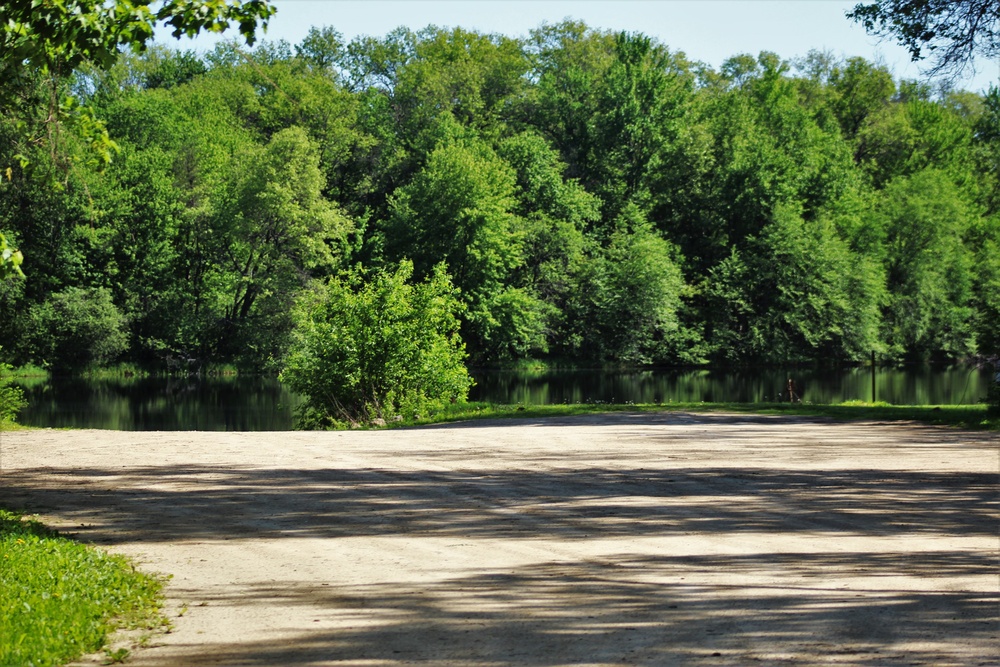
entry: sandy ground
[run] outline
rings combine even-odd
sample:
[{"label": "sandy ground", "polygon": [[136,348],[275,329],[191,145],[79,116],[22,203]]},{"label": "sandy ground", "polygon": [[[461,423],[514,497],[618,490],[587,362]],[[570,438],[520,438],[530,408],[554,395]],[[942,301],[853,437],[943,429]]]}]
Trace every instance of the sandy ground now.
[{"label": "sandy ground", "polygon": [[175,629],[133,652],[133,665],[576,665],[1000,665],[1000,439],[995,435],[912,425],[834,424],[804,419],[673,413],[474,423],[382,432],[264,433],[29,431],[0,434],[0,504],[28,510],[68,534],[137,558],[147,570],[170,574],[167,610]]}]

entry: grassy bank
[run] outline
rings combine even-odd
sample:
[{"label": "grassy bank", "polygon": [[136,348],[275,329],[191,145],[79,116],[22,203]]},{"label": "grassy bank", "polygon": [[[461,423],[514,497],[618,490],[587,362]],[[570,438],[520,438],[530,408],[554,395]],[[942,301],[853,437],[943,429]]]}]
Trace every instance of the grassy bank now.
[{"label": "grassy bank", "polygon": [[750,414],[810,416],[844,421],[917,422],[976,430],[1000,430],[1000,417],[989,417],[985,405],[927,406],[897,406],[880,403],[851,402],[834,405],[819,405],[804,403],[697,403],[638,404],[499,405],[484,403],[471,403],[451,406],[447,410],[415,423],[420,424],[443,423],[473,419],[512,418],[536,418],[623,411],[658,412],[662,411],[719,412]]},{"label": "grassy bank", "polygon": [[[154,629],[165,622],[160,613],[161,581],[137,571],[128,560],[59,536],[37,523],[0,508],[0,665],[60,665],[86,654],[100,651],[116,628]],[[119,662],[127,656],[128,649],[106,650],[107,662]]]}]

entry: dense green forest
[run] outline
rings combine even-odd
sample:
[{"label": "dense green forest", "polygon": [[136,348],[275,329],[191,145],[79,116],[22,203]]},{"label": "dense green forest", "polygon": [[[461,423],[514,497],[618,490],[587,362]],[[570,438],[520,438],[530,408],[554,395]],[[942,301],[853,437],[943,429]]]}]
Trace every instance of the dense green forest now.
[{"label": "dense green forest", "polygon": [[[1000,88],[983,95],[894,79],[885,68],[858,58],[840,60],[818,51],[789,62],[772,53],[733,56],[716,71],[643,35],[611,33],[566,21],[540,27],[525,39],[432,27],[346,42],[333,28],[315,29],[299,45],[265,41],[252,50],[227,41],[205,55],[159,47],[121,57],[107,69],[83,65],[60,77],[27,76],[3,88],[0,122],[0,233],[23,253],[25,280],[0,281],[0,362],[40,364],[62,373],[120,360],[155,369],[195,370],[223,362],[254,370],[282,369],[302,341],[303,305],[389,279],[428,285],[428,299],[446,299],[471,365],[508,364],[524,359],[619,364],[729,364],[861,361],[875,351],[885,360],[955,360],[1000,352]],[[81,101],[73,123],[52,122],[53,101],[71,98]]]}]

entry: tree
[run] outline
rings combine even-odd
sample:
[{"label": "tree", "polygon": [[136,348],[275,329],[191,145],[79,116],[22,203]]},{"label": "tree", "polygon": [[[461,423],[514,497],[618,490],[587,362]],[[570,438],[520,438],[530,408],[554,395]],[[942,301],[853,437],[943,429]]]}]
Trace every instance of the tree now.
[{"label": "tree", "polygon": [[[540,303],[529,293],[501,296],[504,291],[518,288],[512,284],[511,275],[524,261],[525,222],[514,213],[516,178],[512,169],[484,142],[470,138],[440,146],[428,156],[426,164],[410,183],[396,191],[390,205],[390,218],[386,226],[386,243],[390,259],[412,258],[418,279],[428,276],[436,264],[444,261],[468,308],[463,314],[463,334],[476,359],[489,359],[491,352],[503,354],[532,347],[534,341],[521,339],[519,334],[541,331],[538,327],[525,322],[514,328],[505,328],[504,323],[512,317],[540,317]],[[518,314],[509,311],[516,303]]]},{"label": "tree", "polygon": [[881,348],[879,337],[880,307],[885,299],[884,276],[876,261],[850,249],[847,242],[840,237],[833,220],[826,216],[812,221],[804,221],[799,212],[789,207],[780,207],[756,243],[754,279],[750,288],[763,308],[762,321],[767,353],[772,359],[803,361],[820,359],[846,361],[864,360],[870,351]]},{"label": "tree", "polygon": [[884,318],[885,338],[893,355],[916,360],[962,358],[974,350],[972,298],[973,294],[972,255],[963,242],[971,224],[972,216],[959,191],[942,171],[927,169],[907,177],[896,178],[888,184],[878,208],[875,222],[884,233],[885,263],[889,299]]},{"label": "tree", "polygon": [[[17,414],[25,404],[23,393],[19,388],[10,386],[10,380],[7,374],[11,368],[0,361],[0,429],[7,423],[12,423],[16,418]],[[14,276],[24,276],[19,267],[22,260],[21,253],[8,245],[6,238],[0,233],[0,283]]]},{"label": "tree", "polygon": [[646,197],[646,176],[667,144],[675,137],[694,81],[682,54],[672,54],[664,46],[641,34],[592,32],[580,24],[567,22],[556,26],[549,26],[534,32],[537,87],[524,110],[530,120],[559,150],[568,167],[568,173],[603,200],[603,220],[612,230],[614,221],[631,201],[643,206]]},{"label": "tree", "polygon": [[290,352],[280,378],[293,390],[307,397],[299,413],[300,425],[310,428],[368,422],[402,416],[409,420],[456,401],[464,401],[472,382],[463,364],[465,353],[458,331],[461,304],[442,266],[437,266],[424,282],[412,283],[413,266],[403,261],[395,271],[368,276],[359,270],[331,280],[326,285],[302,296],[295,309],[296,326]]},{"label": "tree", "polygon": [[159,347],[158,342],[170,337],[172,323],[185,317],[171,308],[170,296],[177,288],[173,270],[177,260],[177,228],[183,208],[178,190],[171,181],[171,155],[155,144],[142,149],[128,142],[122,142],[122,152],[103,175],[94,175],[88,187],[93,203],[89,229],[95,239],[90,245],[86,262],[95,268],[95,278],[108,287],[127,321],[131,334],[130,347],[135,359],[148,360],[150,350]]},{"label": "tree", "polygon": [[717,265],[731,256],[733,245],[741,250],[746,238],[757,236],[772,219],[777,206],[785,205],[800,206],[805,217],[813,219],[854,188],[854,166],[850,152],[836,126],[821,127],[812,113],[801,104],[796,83],[784,75],[788,65],[767,51],[756,57],[740,56],[724,63],[725,76],[716,86],[699,92],[679,141],[663,156],[661,165],[651,177],[653,200],[650,218],[665,236],[681,246],[689,271],[703,277]]},{"label": "tree", "polygon": [[[14,112],[30,116],[35,105],[12,104],[19,98],[26,98],[25,89],[37,88],[37,78],[48,78],[49,93],[41,104],[48,110],[41,124],[45,128],[52,155],[60,151],[59,136],[61,123],[68,121],[89,144],[101,161],[108,162],[117,146],[89,107],[78,104],[75,97],[60,89],[59,80],[86,62],[105,69],[112,65],[124,49],[144,50],[159,23],[173,27],[173,37],[193,36],[202,31],[222,32],[234,21],[249,45],[255,41],[258,22],[265,26],[276,9],[265,0],[168,0],[158,4],[123,0],[108,3],[101,0],[6,0],[0,7],[0,79],[5,83],[0,89],[0,109],[13,108]],[[0,276],[16,269],[15,255],[0,258]],[[18,157],[23,167],[29,163],[22,150]],[[11,180],[11,169],[7,166],[6,177]]]},{"label": "tree", "polygon": [[75,104],[73,96],[60,92],[57,81],[85,63],[107,70],[117,59],[124,48],[142,52],[153,37],[156,26],[161,23],[173,28],[173,37],[193,36],[203,31],[222,32],[234,21],[249,45],[255,41],[258,23],[265,25],[276,9],[265,0],[167,0],[160,4],[122,0],[110,3],[99,0],[62,0],[56,3],[37,0],[8,0],[0,6],[0,78],[6,83],[0,91],[0,106],[6,106],[36,75],[48,78],[51,93],[46,100],[51,135],[52,122],[59,123],[69,119],[82,129],[106,152],[114,148],[104,129],[87,108]]},{"label": "tree", "polygon": [[500,120],[508,107],[520,94],[526,83],[525,74],[529,66],[518,40],[498,35],[485,35],[456,28],[448,31],[431,27],[418,33],[413,57],[397,70],[391,96],[394,113],[398,119],[399,129],[404,139],[415,139],[441,114],[448,113],[462,125],[475,128],[484,135],[500,126]]},{"label": "tree", "polygon": [[8,374],[11,368],[7,365],[0,362],[0,431],[7,424],[13,423],[18,413],[26,404],[21,389],[11,385],[11,380]]},{"label": "tree", "polygon": [[538,321],[545,326],[545,342],[541,349],[562,355],[579,347],[571,339],[576,326],[567,306],[587,288],[580,281],[586,273],[585,267],[596,245],[583,231],[600,219],[600,200],[585,190],[577,181],[564,179],[565,166],[557,152],[541,135],[528,131],[506,139],[498,145],[498,154],[515,169],[517,183],[515,212],[525,223],[524,262],[512,271],[512,282],[536,295],[544,305],[544,317]]},{"label": "tree", "polygon": [[627,364],[669,363],[677,360],[675,346],[679,324],[677,314],[684,285],[680,269],[675,259],[676,249],[654,231],[633,203],[619,218],[606,246],[599,249],[583,269],[578,293],[569,298],[567,309],[571,332],[568,338],[578,344],[573,355],[584,359]]},{"label": "tree", "polygon": [[850,58],[844,65],[833,68],[830,77],[829,87],[834,94],[830,104],[833,112],[839,123],[845,138],[851,139],[856,136],[866,119],[888,105],[896,89],[891,73],[884,67],[872,64],[862,58]]},{"label": "tree", "polygon": [[858,162],[871,176],[875,187],[881,188],[894,177],[913,174],[926,168],[935,168],[945,171],[958,183],[973,181],[972,131],[954,111],[938,103],[922,99],[912,99],[887,105],[867,118],[857,133],[855,140],[855,155]]},{"label": "tree", "polygon": [[333,28],[325,26],[321,28],[311,27],[307,35],[300,44],[295,47],[296,56],[307,64],[311,71],[327,76],[336,76],[335,68],[340,62],[344,55],[345,47],[342,34]]},{"label": "tree", "polygon": [[[281,330],[289,324],[280,314],[288,312],[291,300],[310,276],[322,277],[333,273],[346,249],[346,238],[352,227],[351,221],[321,195],[323,176],[319,168],[319,153],[302,128],[291,127],[277,132],[263,149],[251,148],[245,158],[246,168],[232,173],[214,226],[219,236],[215,249],[225,273],[219,276],[228,299],[223,305],[224,328],[220,342],[226,352],[233,355],[241,348],[248,348],[251,363],[279,355],[282,347]],[[263,319],[256,316],[273,299],[283,304]]]},{"label": "tree", "polygon": [[360,36],[348,44],[344,60],[348,85],[351,90],[359,91],[371,88],[384,92],[390,92],[395,88],[401,70],[415,55],[417,35],[405,27],[400,27],[390,32],[382,39],[370,36]]},{"label": "tree", "polygon": [[103,289],[91,289],[69,288],[30,310],[27,318],[28,338],[34,350],[34,358],[56,372],[76,372],[93,365],[101,365],[112,361],[127,349],[128,343],[125,320],[112,301],[110,291]]},{"label": "tree", "polygon": [[925,58],[928,52],[935,56],[935,65],[930,69],[931,74],[959,73],[978,55],[990,60],[1000,56],[1000,2],[993,0],[880,0],[872,3],[859,3],[846,16],[862,24],[869,33],[895,37],[900,44],[909,50],[912,60],[916,61]]}]

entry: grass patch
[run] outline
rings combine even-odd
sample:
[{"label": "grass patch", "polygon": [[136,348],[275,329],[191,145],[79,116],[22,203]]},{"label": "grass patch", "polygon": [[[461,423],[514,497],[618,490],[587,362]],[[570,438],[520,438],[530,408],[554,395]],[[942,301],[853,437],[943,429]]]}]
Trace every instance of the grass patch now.
[{"label": "grass patch", "polygon": [[834,405],[821,405],[805,403],[705,403],[623,404],[502,405],[484,403],[469,403],[453,405],[444,410],[414,422],[389,424],[389,426],[425,425],[477,419],[536,418],[628,411],[654,412],[673,411],[699,412],[703,413],[722,412],[753,414],[813,416],[843,421],[883,421],[890,422],[913,421],[929,424],[950,426],[973,430],[1000,430],[1000,417],[988,415],[986,405],[928,406],[896,406],[883,403],[868,403],[852,401]]},{"label": "grass patch", "polygon": [[39,366],[32,364],[27,364],[16,368],[11,369],[9,373],[10,376],[20,378],[41,378],[46,379],[50,376],[48,370]]},{"label": "grass patch", "polygon": [[121,628],[153,628],[163,626],[166,622],[160,612],[162,581],[139,571],[126,559],[62,537],[38,523],[0,508],[0,661],[0,665],[60,665],[86,654],[101,650],[114,630]]},{"label": "grass patch", "polygon": [[790,414],[823,417],[843,421],[875,421],[896,422],[911,421],[934,425],[950,426],[972,430],[1000,430],[1000,418],[988,416],[986,405],[980,404],[966,405],[908,406],[892,405],[880,402],[872,403],[857,401],[851,401],[840,404],[832,405],[792,404],[774,404],[764,409],[754,409],[754,406],[744,406],[741,411],[768,414]]},{"label": "grass patch", "polygon": [[79,376],[80,377],[92,380],[100,380],[130,378],[140,378],[147,377],[151,374],[135,364],[125,363],[104,367],[97,367],[88,369],[82,372]]}]

